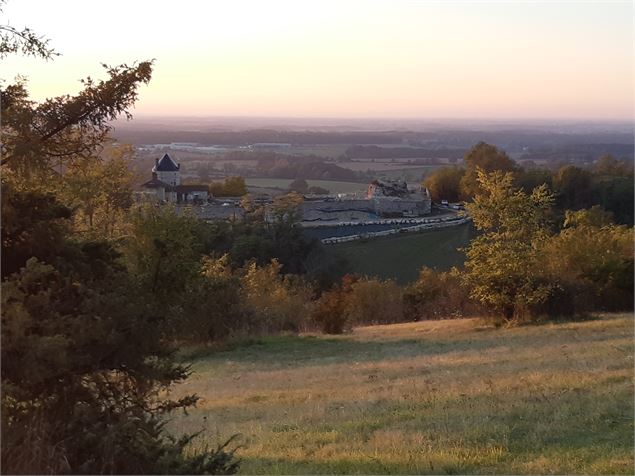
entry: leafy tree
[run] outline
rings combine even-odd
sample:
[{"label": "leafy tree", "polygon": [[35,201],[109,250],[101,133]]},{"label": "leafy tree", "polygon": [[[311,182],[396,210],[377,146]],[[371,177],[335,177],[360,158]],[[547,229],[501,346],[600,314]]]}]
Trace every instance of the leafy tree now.
[{"label": "leafy tree", "polygon": [[453,317],[462,317],[481,314],[483,309],[469,297],[469,292],[461,281],[461,273],[456,267],[446,272],[438,272],[432,269],[424,267],[420,271],[419,278],[404,289],[404,317],[409,320],[432,319],[445,319]]},{"label": "leafy tree", "polygon": [[350,290],[347,294],[347,299],[346,310],[348,322],[352,324],[376,324],[401,322],[404,320],[403,309],[402,288],[393,280],[387,280],[371,279],[365,278],[351,284]]},{"label": "leafy tree", "polygon": [[461,180],[461,193],[464,199],[468,200],[482,192],[482,190],[479,185],[479,178],[478,170],[488,173],[495,171],[513,172],[516,171],[516,163],[503,151],[499,150],[496,146],[483,142],[479,142],[474,146],[465,154],[464,159],[467,168],[465,174]]},{"label": "leafy tree", "polygon": [[306,194],[308,191],[308,183],[303,179],[298,178],[291,182],[291,183],[288,188],[288,190],[292,192],[296,192],[302,194]]},{"label": "leafy tree", "polygon": [[515,178],[514,185],[527,193],[531,193],[532,190],[537,187],[544,184],[546,184],[551,190],[553,186],[553,176],[549,170],[534,168],[528,169],[518,169],[515,173]]},{"label": "leafy tree", "polygon": [[611,176],[603,175],[593,177],[592,192],[592,203],[601,205],[605,209],[612,213],[616,222],[625,225],[632,226],[634,217],[635,189],[635,183],[632,175],[615,175]]},{"label": "leafy tree", "polygon": [[166,303],[181,301],[180,295],[184,292],[188,284],[199,275],[203,248],[199,233],[201,225],[199,220],[188,214],[179,214],[175,208],[170,206],[155,206],[148,204],[134,210],[131,219],[131,238],[126,240],[125,249],[128,264],[131,270],[137,277],[146,291],[154,295],[154,299]]},{"label": "leafy tree", "polygon": [[213,196],[222,197],[241,197],[247,194],[248,190],[244,178],[239,176],[232,176],[224,179],[224,182],[213,182],[209,187],[210,192]]},{"label": "leafy tree", "polygon": [[227,177],[224,183],[226,196],[230,196],[234,197],[242,196],[247,194],[247,187],[244,178],[239,176],[234,176],[232,177]]},{"label": "leafy tree", "polygon": [[241,279],[244,301],[256,318],[258,330],[266,332],[291,331],[297,332],[300,328],[304,317],[309,314],[312,294],[310,288],[300,280],[293,280],[289,277],[281,274],[282,267],[278,261],[274,259],[266,266],[257,266],[255,262],[247,265],[244,274]]},{"label": "leafy tree", "polygon": [[231,268],[229,256],[225,254],[219,258],[203,256],[200,268],[200,276],[190,282],[182,294],[181,301],[183,308],[182,314],[175,323],[175,335],[188,342],[205,343],[221,341],[234,333],[247,333],[249,329],[249,315],[243,299],[240,278]]},{"label": "leafy tree", "polygon": [[132,193],[133,174],[128,167],[128,162],[134,151],[128,146],[116,146],[109,149],[107,158],[91,157],[70,160],[66,172],[60,179],[61,184],[60,197],[75,211],[74,216],[78,231],[82,233],[88,233],[93,236],[111,238],[123,232],[124,213],[131,207],[133,202]]},{"label": "leafy tree", "polygon": [[436,170],[424,180],[424,185],[428,190],[433,201],[438,203],[442,200],[447,200],[450,202],[458,202],[461,198],[461,181],[465,174],[465,169],[454,166],[450,167],[442,167]]},{"label": "leafy tree", "polygon": [[597,205],[588,210],[567,211],[564,229],[557,235],[550,238],[544,251],[543,269],[560,282],[563,287],[575,290],[577,295],[575,302],[578,312],[596,309],[611,310],[631,310],[633,305],[633,229],[612,223],[610,215]]},{"label": "leafy tree", "polygon": [[622,160],[618,160],[610,154],[606,154],[599,158],[594,168],[594,172],[599,175],[618,176],[627,176],[633,174],[633,163],[628,163]]},{"label": "leafy tree", "polygon": [[292,192],[285,195],[279,196],[275,198],[271,207],[270,212],[273,223],[278,226],[283,225],[292,225],[301,219],[301,206],[304,200],[300,194],[296,192]]},{"label": "leafy tree", "polygon": [[549,211],[554,198],[545,185],[535,188],[530,195],[513,188],[513,174],[496,171],[488,174],[478,169],[477,178],[481,193],[477,194],[473,203],[468,205],[468,210],[481,234],[470,243],[466,253],[464,280],[470,289],[470,296],[483,304],[491,307],[499,318],[507,322],[520,317],[532,307],[543,303],[553,290],[553,286],[544,280],[539,266],[540,244],[546,239]]},{"label": "leafy tree", "polygon": [[554,188],[558,205],[563,209],[578,210],[576,209],[587,208],[592,205],[592,176],[589,171],[570,165],[566,165],[559,169],[554,177]]}]

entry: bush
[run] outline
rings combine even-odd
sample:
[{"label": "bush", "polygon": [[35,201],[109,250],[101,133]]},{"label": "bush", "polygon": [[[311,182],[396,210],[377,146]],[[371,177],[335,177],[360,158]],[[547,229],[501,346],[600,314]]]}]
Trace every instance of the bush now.
[{"label": "bush", "polygon": [[404,321],[403,313],[402,288],[392,280],[383,280],[363,278],[353,275],[345,275],[342,279],[340,285],[329,291],[324,292],[315,304],[312,316],[312,320],[327,334],[340,334],[350,330],[353,325],[374,324],[383,324]]},{"label": "bush", "polygon": [[351,330],[352,324],[349,315],[349,306],[348,295],[351,291],[354,284],[360,279],[359,276],[347,274],[343,276],[339,285],[335,286],[329,291],[323,292],[320,297],[315,303],[312,314],[312,322],[318,325],[323,332],[327,334],[341,334]]},{"label": "bush", "polygon": [[483,310],[481,305],[469,298],[469,290],[462,285],[460,270],[453,268],[447,272],[437,272],[429,268],[423,267],[417,281],[406,287],[403,294],[404,308],[404,315],[407,320],[436,319],[443,319],[479,315]]},{"label": "bush", "polygon": [[347,319],[351,325],[362,324],[384,324],[404,321],[402,294],[402,289],[392,280],[362,279],[351,284],[349,292],[345,294]]},{"label": "bush", "polygon": [[252,321],[253,331],[269,333],[283,331],[298,332],[310,315],[312,294],[310,287],[299,277],[284,276],[280,274],[281,264],[275,259],[268,265],[259,267],[254,263],[249,264],[245,269],[241,280],[243,300],[253,317]]},{"label": "bush", "polygon": [[544,247],[544,273],[559,284],[574,300],[575,312],[583,313],[594,310],[616,311],[633,309],[633,229],[610,223],[608,217],[597,206],[592,209],[566,213],[565,227],[559,234],[549,238]]},{"label": "bush", "polygon": [[312,315],[312,319],[320,328],[325,334],[342,334],[350,329],[350,321],[348,320],[346,296],[339,288],[334,290],[324,292],[316,302],[313,309]]},{"label": "bush", "polygon": [[249,313],[243,301],[240,278],[230,267],[228,254],[219,258],[203,257],[199,278],[190,283],[182,297],[183,311],[174,322],[175,336],[190,343],[197,343],[218,342],[226,339],[233,335],[247,333],[249,329]]}]

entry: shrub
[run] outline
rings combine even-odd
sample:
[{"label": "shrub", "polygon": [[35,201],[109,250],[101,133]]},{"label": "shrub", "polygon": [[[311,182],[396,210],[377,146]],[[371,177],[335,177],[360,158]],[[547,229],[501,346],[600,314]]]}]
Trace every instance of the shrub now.
[{"label": "shrub", "polygon": [[248,333],[249,327],[249,314],[243,301],[240,278],[230,267],[228,254],[219,258],[203,257],[201,265],[200,277],[190,283],[182,297],[183,311],[174,323],[176,336],[191,343],[218,342],[226,339],[232,335]]},{"label": "shrub", "polygon": [[347,274],[342,277],[339,285],[333,286],[331,290],[323,292],[320,297],[315,303],[312,314],[312,322],[318,325],[323,332],[329,334],[341,334],[348,331],[352,328],[352,323],[349,314],[348,295],[352,290],[352,286],[361,279],[358,275],[351,274]]},{"label": "shrub", "polygon": [[453,268],[447,272],[438,272],[429,268],[423,267],[420,271],[419,279],[405,288],[403,296],[404,306],[404,315],[407,320],[434,319],[442,319],[471,316],[480,314],[483,310],[481,306],[470,298],[468,289],[462,284],[460,270]]},{"label": "shrub", "polygon": [[334,290],[324,292],[316,302],[313,309],[312,315],[312,319],[320,328],[325,334],[341,334],[350,329],[350,322],[348,319],[346,296],[339,288]]},{"label": "shrub", "polygon": [[309,286],[299,277],[293,278],[280,274],[281,266],[277,260],[273,259],[270,264],[260,267],[253,263],[247,266],[241,279],[242,291],[245,304],[254,317],[253,323],[255,331],[268,333],[282,331],[298,332],[310,314],[312,292]]},{"label": "shrub", "polygon": [[633,229],[610,223],[608,216],[597,207],[591,209],[566,213],[565,227],[558,235],[551,237],[544,247],[544,273],[559,283],[560,287],[570,294],[574,302],[575,312],[582,313],[593,310],[604,310],[608,311],[629,310],[633,308]]},{"label": "shrub", "polygon": [[362,279],[350,285],[350,291],[345,294],[347,319],[351,325],[360,324],[381,324],[399,322],[404,321],[402,294],[402,289],[392,280]]}]

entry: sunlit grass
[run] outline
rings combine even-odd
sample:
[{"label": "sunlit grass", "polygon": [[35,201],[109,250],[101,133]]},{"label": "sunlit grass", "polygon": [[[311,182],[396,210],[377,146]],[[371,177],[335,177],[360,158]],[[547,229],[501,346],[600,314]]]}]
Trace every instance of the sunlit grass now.
[{"label": "sunlit grass", "polygon": [[175,432],[207,430],[211,441],[237,433],[242,434],[241,471],[246,474],[369,473],[558,473],[633,474],[633,316],[613,315],[596,320],[505,329],[492,329],[473,319],[429,322],[360,328],[350,335],[335,337],[313,336],[268,338],[227,351],[200,357],[194,361],[195,374],[177,393],[195,392],[203,398],[196,410],[170,424]]}]

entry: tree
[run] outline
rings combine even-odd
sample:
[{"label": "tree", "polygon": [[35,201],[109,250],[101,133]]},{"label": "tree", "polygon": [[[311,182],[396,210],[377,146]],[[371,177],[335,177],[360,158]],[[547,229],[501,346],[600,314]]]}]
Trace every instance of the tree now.
[{"label": "tree", "polygon": [[145,290],[153,295],[153,299],[165,304],[178,303],[189,282],[199,274],[202,251],[202,244],[199,238],[201,223],[195,217],[188,214],[178,214],[175,208],[168,206],[158,207],[149,204],[134,210],[131,219],[131,235],[125,245],[125,253],[130,270],[135,274]]},{"label": "tree", "polygon": [[302,194],[306,194],[308,191],[308,183],[303,179],[298,178],[291,182],[291,183],[288,188],[288,190],[292,192],[296,192]]},{"label": "tree", "polygon": [[606,154],[599,158],[594,168],[594,172],[599,175],[620,176],[633,175],[633,166],[632,162],[629,164],[622,160],[618,160],[610,154]]},{"label": "tree", "polygon": [[72,213],[70,209],[59,202],[52,193],[43,193],[35,191],[16,191],[14,186],[9,183],[3,183],[1,189],[2,226],[0,228],[2,239],[2,278],[4,279],[17,272],[25,265],[28,259],[34,257],[39,260],[51,263],[54,258],[63,254],[66,244],[65,237],[70,234]]},{"label": "tree", "polygon": [[591,173],[581,168],[570,165],[567,165],[560,168],[554,177],[554,188],[557,194],[556,196],[558,204],[562,209],[568,209],[575,210],[592,206],[592,177]]},{"label": "tree", "polygon": [[605,176],[593,176],[592,203],[600,204],[604,208],[612,213],[616,222],[625,225],[632,226],[634,217],[635,189],[635,184],[632,176]]},{"label": "tree", "polygon": [[[92,221],[102,206],[106,217],[111,210],[125,207],[129,198],[123,163],[119,161],[104,169],[93,170],[110,128],[108,121],[122,113],[130,117],[129,109],[136,99],[138,86],[151,80],[152,62],[143,62],[138,65],[107,68],[110,78],[105,81],[84,80],[84,89],[77,96],[62,96],[37,104],[29,99],[24,82],[10,85],[0,91],[2,126],[2,328],[1,463],[5,473],[152,474],[235,473],[236,467],[232,452],[221,447],[192,454],[190,446],[192,435],[175,439],[164,432],[167,416],[172,410],[189,408],[198,400],[193,394],[174,401],[165,396],[169,387],[189,376],[189,368],[174,361],[171,335],[166,337],[166,323],[173,308],[161,307],[149,290],[144,276],[129,272],[113,244],[72,232],[73,211],[60,201],[60,186],[70,166],[78,169],[68,177],[71,191],[65,198]],[[18,51],[48,58],[53,54],[46,42],[27,29],[20,31],[0,26],[0,57]],[[101,182],[102,189],[96,202],[80,203],[87,184]],[[157,239],[155,247],[166,249],[166,243]]]},{"label": "tree", "polygon": [[224,185],[226,196],[237,197],[243,196],[247,194],[247,187],[244,178],[239,176],[232,176],[225,179]]},{"label": "tree", "polygon": [[[20,30],[8,24],[0,25],[0,59],[5,57],[10,54],[18,53],[19,52],[26,56],[30,56],[39,57],[45,59],[50,59],[60,54],[55,52],[53,48],[49,46],[49,40],[41,36],[39,36],[29,28],[25,27]],[[2,12],[6,0],[0,0],[0,12]]]},{"label": "tree", "polygon": [[133,174],[128,167],[128,162],[135,152],[130,146],[115,146],[108,149],[106,158],[90,157],[70,160],[65,174],[60,178],[60,196],[68,206],[74,209],[74,216],[78,232],[90,234],[97,237],[113,238],[118,234],[122,234],[124,225],[124,212],[130,208],[133,202],[132,193]]},{"label": "tree", "polygon": [[165,332],[170,310],[157,306],[144,283],[124,267],[116,250],[108,242],[86,241],[71,234],[70,211],[48,193],[19,191],[3,186],[2,366],[2,463],[4,471],[12,473],[160,473],[231,472],[233,463],[225,451],[211,452],[191,458],[183,452],[190,438],[172,439],[163,432],[164,418],[170,411],[192,405],[197,400],[193,395],[173,402],[158,396],[171,385],[187,377],[189,369],[172,361],[170,339]]},{"label": "tree", "polygon": [[579,312],[597,309],[608,310],[631,310],[633,306],[633,229],[622,225],[615,225],[611,219],[611,214],[604,211],[598,205],[587,210],[567,211],[564,227],[560,233],[550,238],[544,250],[544,258],[543,269],[560,282],[563,288],[576,290],[575,306]]},{"label": "tree", "polygon": [[346,313],[348,322],[353,325],[364,325],[401,322],[404,320],[403,309],[402,288],[393,280],[369,279],[365,278],[351,284],[350,291],[347,295]]},{"label": "tree", "polygon": [[461,181],[465,174],[465,169],[454,166],[450,167],[441,167],[435,171],[424,180],[424,185],[428,190],[433,201],[438,203],[444,200],[451,202],[458,202],[461,198]]},{"label": "tree", "polygon": [[251,312],[258,317],[257,321],[258,331],[274,332],[283,330],[297,332],[300,328],[304,316],[310,312],[311,294],[310,288],[301,280],[293,280],[281,274],[282,266],[276,259],[272,259],[267,265],[259,266],[253,262],[247,265],[241,280],[243,295],[243,302],[251,308]]},{"label": "tree", "polygon": [[550,189],[552,188],[553,176],[549,170],[534,168],[527,169],[518,169],[515,175],[514,185],[527,193],[531,193],[533,189],[541,185],[546,184]]},{"label": "tree", "polygon": [[490,306],[498,317],[507,322],[520,318],[533,307],[545,302],[553,290],[553,286],[544,280],[539,266],[540,248],[547,236],[549,212],[554,198],[545,185],[535,188],[530,195],[513,188],[513,175],[509,172],[496,171],[488,174],[481,170],[477,170],[478,186],[483,191],[476,195],[474,202],[467,207],[476,227],[482,234],[473,240],[467,248],[464,281],[470,289],[470,296],[485,305]]},{"label": "tree", "polygon": [[214,182],[210,184],[209,189],[210,193],[214,196],[221,197],[242,197],[248,193],[247,187],[244,178],[239,176],[226,177],[223,182]]},{"label": "tree", "polygon": [[3,157],[0,163],[11,171],[15,180],[34,181],[33,177],[55,183],[56,179],[70,160],[97,156],[111,129],[109,122],[122,114],[132,118],[129,110],[138,97],[138,86],[149,82],[152,71],[152,61],[146,61],[132,66],[124,65],[113,67],[104,66],[109,76],[107,80],[96,81],[89,77],[83,81],[84,89],[75,96],[59,96],[37,104],[29,100],[25,83],[21,81],[0,90],[3,143]]},{"label": "tree", "polygon": [[513,172],[516,171],[516,163],[503,151],[499,150],[496,146],[483,142],[479,142],[474,146],[465,154],[464,159],[467,168],[465,174],[461,180],[461,192],[464,199],[468,200],[475,196],[482,191],[479,186],[478,174],[478,170],[488,173],[495,171]]},{"label": "tree", "polygon": [[301,206],[304,200],[300,194],[296,192],[292,192],[285,195],[279,196],[275,198],[270,209],[273,222],[276,225],[292,225],[301,219]]}]

